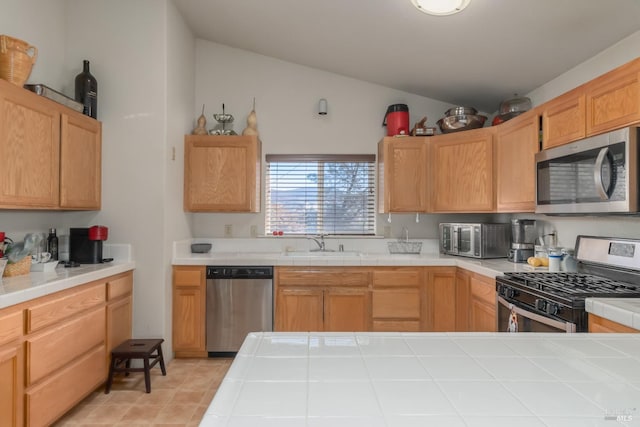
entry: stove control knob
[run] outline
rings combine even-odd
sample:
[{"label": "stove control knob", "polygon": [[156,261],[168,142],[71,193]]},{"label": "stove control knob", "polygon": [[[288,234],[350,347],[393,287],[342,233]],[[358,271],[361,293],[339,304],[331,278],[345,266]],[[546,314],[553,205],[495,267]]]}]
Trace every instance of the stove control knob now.
[{"label": "stove control knob", "polygon": [[541,299],[536,299],[535,302],[535,308],[541,311],[545,311],[547,307],[547,304],[545,300]]},{"label": "stove control knob", "polygon": [[550,303],[546,305],[546,313],[551,315],[555,315],[558,313],[559,309],[558,305],[553,303]]}]

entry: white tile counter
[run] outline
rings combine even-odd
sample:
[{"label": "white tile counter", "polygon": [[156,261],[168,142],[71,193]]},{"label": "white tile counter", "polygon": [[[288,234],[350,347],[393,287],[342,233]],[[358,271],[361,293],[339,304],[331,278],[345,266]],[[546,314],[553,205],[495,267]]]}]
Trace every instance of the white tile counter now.
[{"label": "white tile counter", "polygon": [[635,329],[640,329],[640,298],[586,298],[585,303],[586,311],[593,314]]},{"label": "white tile counter", "polygon": [[546,334],[342,333],[256,333],[248,336],[205,414],[200,427],[243,426],[373,427],[452,426],[559,426],[640,426],[640,336],[633,334]]},{"label": "white tile counter", "polygon": [[[437,252],[437,239],[434,244],[425,244],[426,248],[420,255],[410,254],[391,254],[384,252],[372,252],[365,249],[356,248],[356,252],[348,252],[343,255],[339,252],[330,253],[329,256],[312,252],[298,251],[295,256],[285,251],[275,251],[264,241],[269,239],[229,239],[235,242],[235,247],[228,243],[222,249],[203,254],[192,254],[189,250],[189,242],[174,242],[174,248],[173,265],[233,265],[256,266],[264,265],[273,266],[457,266],[490,277],[495,277],[507,272],[531,271],[531,267],[524,263],[515,263],[502,259],[479,259],[442,255]],[[263,250],[259,252],[249,250],[246,248],[257,248]],[[214,248],[224,245],[216,241]],[[228,250],[230,246],[236,250]]]},{"label": "white tile counter", "polygon": [[70,288],[131,270],[135,269],[135,263],[131,261],[115,261],[102,264],[83,264],[78,267],[66,268],[60,265],[52,272],[32,272],[26,275],[13,277],[4,277],[0,282],[0,309]]}]

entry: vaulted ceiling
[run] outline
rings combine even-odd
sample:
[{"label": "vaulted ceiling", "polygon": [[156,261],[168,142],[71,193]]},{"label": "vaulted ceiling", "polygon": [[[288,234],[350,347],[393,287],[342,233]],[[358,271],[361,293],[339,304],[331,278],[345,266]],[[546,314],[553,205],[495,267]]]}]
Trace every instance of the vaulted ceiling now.
[{"label": "vaulted ceiling", "polygon": [[197,37],[230,46],[459,105],[470,106],[489,112],[497,110],[501,100],[531,91],[640,29],[640,0],[475,0],[459,14],[444,17],[430,16],[416,10],[408,0],[173,0]]}]

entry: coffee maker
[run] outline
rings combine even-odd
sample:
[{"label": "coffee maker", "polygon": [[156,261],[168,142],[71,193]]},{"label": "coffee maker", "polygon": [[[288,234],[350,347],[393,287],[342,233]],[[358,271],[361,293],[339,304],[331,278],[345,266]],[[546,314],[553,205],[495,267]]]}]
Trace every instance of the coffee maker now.
[{"label": "coffee maker", "polygon": [[536,235],[536,221],[529,219],[512,219],[511,223],[512,227],[512,243],[508,255],[508,260],[515,262],[526,262],[528,258],[534,256],[534,252]]},{"label": "coffee maker", "polygon": [[96,264],[104,262],[103,257],[103,241],[107,240],[108,234],[108,228],[104,226],[93,226],[88,228],[70,228],[69,245],[69,261],[84,264]]}]

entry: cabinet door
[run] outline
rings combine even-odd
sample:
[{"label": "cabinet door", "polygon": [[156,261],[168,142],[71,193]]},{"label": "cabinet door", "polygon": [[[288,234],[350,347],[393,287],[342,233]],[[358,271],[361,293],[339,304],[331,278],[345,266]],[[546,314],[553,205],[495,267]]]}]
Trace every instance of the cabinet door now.
[{"label": "cabinet door", "polygon": [[0,426],[15,427],[23,426],[23,385],[24,381],[22,344],[16,344],[14,345],[8,345],[0,348]]},{"label": "cabinet door", "polygon": [[370,330],[369,324],[370,314],[370,303],[369,290],[365,288],[354,288],[332,287],[325,290],[324,301],[324,330],[333,332],[354,331],[366,331]]},{"label": "cabinet door", "polygon": [[585,96],[583,87],[579,87],[546,103],[541,107],[542,111],[543,147],[545,149],[565,144],[585,137],[586,131],[586,107]]},{"label": "cabinet door", "polygon": [[60,208],[75,209],[100,210],[101,205],[101,123],[84,115],[68,113],[62,114],[61,131],[60,180]]},{"label": "cabinet door", "polygon": [[428,268],[427,293],[427,305],[428,309],[427,322],[427,331],[432,332],[456,332],[456,281],[455,268]]},{"label": "cabinet door", "polygon": [[472,273],[462,269],[457,269],[456,274],[456,331],[461,332],[466,332],[470,330],[471,293],[470,284]]},{"label": "cabinet door", "polygon": [[0,180],[0,208],[54,208],[58,206],[59,194],[60,114],[54,103],[0,79],[0,159],[2,159],[2,180]]},{"label": "cabinet door", "polygon": [[497,326],[497,314],[496,299],[495,280],[475,274],[473,274],[470,281],[471,295],[470,327],[472,332],[496,332]]},{"label": "cabinet door", "polygon": [[205,315],[206,295],[205,266],[190,267],[176,266],[173,272],[173,348],[177,357],[200,357],[206,355],[205,342],[205,329],[206,319]]},{"label": "cabinet door", "polygon": [[311,287],[279,287],[277,291],[276,300],[276,311],[275,330],[280,332],[287,331],[324,331],[323,294],[323,289]]},{"label": "cabinet door", "polygon": [[434,212],[489,212],[495,210],[494,171],[493,156],[493,141],[494,127],[474,130],[432,137],[431,160],[433,174],[432,179],[432,206]]},{"label": "cabinet door", "polygon": [[115,302],[111,303],[107,306],[107,351],[110,352],[111,350],[132,337],[132,298],[130,295]]},{"label": "cabinet door", "polygon": [[536,186],[535,155],[539,150],[539,116],[535,110],[526,113],[498,126],[496,142],[497,176],[497,212],[535,212],[535,195]]},{"label": "cabinet door", "polygon": [[640,60],[637,59],[614,70],[586,84],[586,131],[587,137],[640,122]]},{"label": "cabinet door", "polygon": [[415,332],[424,330],[424,306],[426,299],[422,292],[423,284],[423,269],[419,267],[382,267],[373,269],[372,292],[372,330],[378,332],[386,331],[401,332]]},{"label": "cabinet door", "polygon": [[378,209],[380,213],[395,212],[428,212],[428,190],[427,186],[428,180],[428,146],[425,137],[413,138],[396,138],[386,137],[379,143],[378,152],[379,184],[378,199]]},{"label": "cabinet door", "polygon": [[588,326],[589,332],[596,333],[636,333],[640,332],[639,330],[621,324],[601,317],[593,314],[589,313],[588,318]]},{"label": "cabinet door", "polygon": [[186,211],[205,212],[260,212],[260,184],[261,144],[257,137],[235,136],[186,136],[185,141],[185,158],[184,207]]}]

